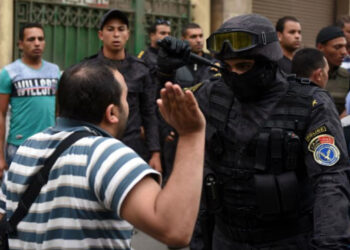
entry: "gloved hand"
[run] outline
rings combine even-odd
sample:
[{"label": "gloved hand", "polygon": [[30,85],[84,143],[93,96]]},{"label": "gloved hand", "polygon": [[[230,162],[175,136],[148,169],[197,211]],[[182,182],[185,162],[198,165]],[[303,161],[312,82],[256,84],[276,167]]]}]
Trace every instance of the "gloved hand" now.
[{"label": "gloved hand", "polygon": [[158,42],[157,43],[160,48],[158,54],[157,62],[159,71],[163,73],[170,73],[174,71],[178,68],[188,63],[191,50],[189,45],[187,41],[183,41],[169,36]]}]

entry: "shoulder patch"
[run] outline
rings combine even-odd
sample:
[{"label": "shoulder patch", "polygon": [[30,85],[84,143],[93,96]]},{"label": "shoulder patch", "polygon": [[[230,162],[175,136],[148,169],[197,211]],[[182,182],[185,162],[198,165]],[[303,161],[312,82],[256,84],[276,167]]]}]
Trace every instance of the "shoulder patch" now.
[{"label": "shoulder patch", "polygon": [[327,127],[324,125],[322,126],[321,126],[312,131],[305,136],[305,140],[308,142],[310,142],[315,136],[319,135],[328,131]]},{"label": "shoulder patch", "polygon": [[141,52],[140,50],[140,52],[137,56],[137,58],[141,59],[145,52],[143,49]]},{"label": "shoulder patch", "polygon": [[193,86],[189,87],[183,89],[184,91],[189,90],[192,92],[194,92],[198,90],[204,83],[202,82],[199,83]]},{"label": "shoulder patch", "polygon": [[339,150],[335,144],[335,140],[333,136],[327,134],[323,134],[317,136],[312,139],[308,146],[308,150],[313,153],[314,160],[319,164],[325,166],[332,166],[336,164],[339,160],[340,158],[340,154]]}]

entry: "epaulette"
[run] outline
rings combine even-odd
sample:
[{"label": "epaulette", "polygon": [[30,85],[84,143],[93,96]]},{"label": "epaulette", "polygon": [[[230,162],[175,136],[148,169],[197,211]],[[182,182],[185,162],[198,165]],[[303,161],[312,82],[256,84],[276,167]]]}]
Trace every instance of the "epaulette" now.
[{"label": "epaulette", "polygon": [[137,58],[141,59],[145,52],[143,49],[142,52],[141,50],[137,56]]},{"label": "epaulette", "polygon": [[147,65],[144,61],[144,60],[135,56],[129,56],[129,59],[133,61],[138,62],[146,66],[147,68]]},{"label": "epaulette", "polygon": [[198,90],[202,85],[203,87],[204,82],[201,82],[193,86],[189,87],[187,87],[183,89],[184,91],[189,90],[192,92],[194,92]]},{"label": "epaulette", "polygon": [[222,76],[220,72],[219,72],[215,74],[210,77],[211,80],[215,80],[216,79],[221,78],[221,76]]}]

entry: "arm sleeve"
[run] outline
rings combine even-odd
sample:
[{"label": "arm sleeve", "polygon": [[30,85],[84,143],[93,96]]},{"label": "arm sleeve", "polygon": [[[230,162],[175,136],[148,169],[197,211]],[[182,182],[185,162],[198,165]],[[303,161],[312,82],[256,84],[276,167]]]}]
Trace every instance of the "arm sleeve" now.
[{"label": "arm sleeve", "polygon": [[[310,122],[306,132],[306,136],[303,140],[303,146],[308,174],[312,181],[315,196],[313,212],[314,222],[314,231],[311,244],[316,249],[348,249],[350,242],[350,187],[349,178],[350,174],[349,161],[343,132],[335,106],[327,92],[323,91],[317,91],[314,95],[313,105]],[[334,140],[328,140],[334,137]]]},{"label": "arm sleeve", "polygon": [[92,153],[89,159],[89,163],[87,173],[88,182],[90,187],[94,192],[99,201],[109,210],[116,211],[118,216],[120,217],[120,209],[123,202],[130,191],[136,184],[146,176],[151,174],[154,175],[159,182],[161,181],[159,174],[149,166],[130,148],[124,145],[123,143],[110,138],[101,138],[96,141],[92,147]]},{"label": "arm sleeve", "polygon": [[142,125],[145,127],[146,141],[149,151],[160,151],[159,139],[158,122],[156,114],[156,85],[152,83],[151,77],[147,68],[147,74],[146,74],[143,82],[144,86],[143,85],[143,90],[140,97],[140,109],[142,120]]},{"label": "arm sleeve", "polygon": [[11,94],[12,88],[11,79],[8,73],[5,69],[3,69],[0,74],[0,93],[3,94]]}]

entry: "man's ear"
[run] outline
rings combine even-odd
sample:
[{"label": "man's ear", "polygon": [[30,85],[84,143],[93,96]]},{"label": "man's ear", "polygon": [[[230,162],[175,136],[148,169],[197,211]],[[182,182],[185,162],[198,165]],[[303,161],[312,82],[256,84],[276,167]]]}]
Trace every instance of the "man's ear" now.
[{"label": "man's ear", "polygon": [[322,68],[317,68],[319,69],[314,70],[312,73],[310,78],[313,82],[318,83],[322,80]]},{"label": "man's ear", "polygon": [[101,30],[98,31],[98,36],[101,41],[103,41],[103,31]]},{"label": "man's ear", "polygon": [[19,39],[17,44],[19,49],[22,50],[23,50],[23,41],[20,40]]},{"label": "man's ear", "polygon": [[316,48],[317,46],[317,49],[323,52],[324,50],[324,45],[320,43],[317,43]]},{"label": "man's ear", "polygon": [[118,107],[114,104],[109,104],[106,109],[105,112],[105,118],[106,122],[111,123],[118,123],[119,121],[119,111]]},{"label": "man's ear", "polygon": [[277,30],[277,34],[279,42],[281,42],[282,38],[282,33],[278,31]]}]

